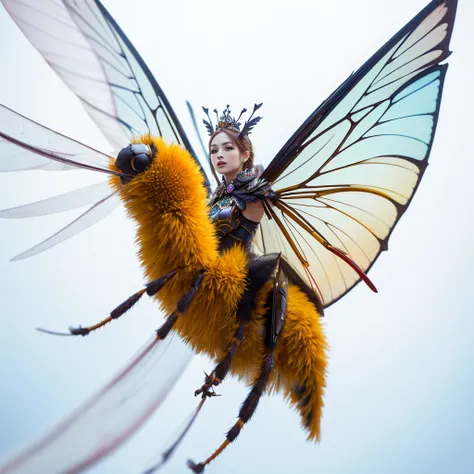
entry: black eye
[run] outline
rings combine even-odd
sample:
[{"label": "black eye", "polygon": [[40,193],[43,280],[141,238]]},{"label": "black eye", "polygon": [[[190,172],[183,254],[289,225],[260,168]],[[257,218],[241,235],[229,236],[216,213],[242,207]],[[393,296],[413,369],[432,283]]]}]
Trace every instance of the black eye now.
[{"label": "black eye", "polygon": [[130,146],[126,146],[128,147],[123,148],[118,154],[115,164],[121,171],[125,173],[129,173],[133,170],[130,169],[130,162],[133,157],[133,153],[130,148]]},{"label": "black eye", "polygon": [[122,182],[128,182],[133,176],[146,170],[146,169],[152,162],[156,152],[153,146],[149,147],[143,144],[132,144],[122,149],[118,155],[115,164],[121,171],[129,176],[129,178],[122,177]]},{"label": "black eye", "polygon": [[139,173],[145,171],[146,168],[150,165],[151,161],[150,157],[144,153],[141,153],[134,156],[131,161],[131,166],[133,170]]}]

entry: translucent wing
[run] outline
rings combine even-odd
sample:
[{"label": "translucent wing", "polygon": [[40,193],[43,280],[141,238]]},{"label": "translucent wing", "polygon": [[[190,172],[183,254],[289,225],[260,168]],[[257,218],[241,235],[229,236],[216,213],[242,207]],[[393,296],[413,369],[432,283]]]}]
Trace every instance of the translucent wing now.
[{"label": "translucent wing", "polygon": [[108,166],[112,157],[41,125],[14,111],[0,103],[0,172],[33,170],[56,171],[76,169],[82,169],[121,176],[122,174],[109,170]]},{"label": "translucent wing", "polygon": [[33,474],[51,472],[82,472],[115,450],[142,426],[167,397],[192,357],[191,349],[171,334],[164,340],[153,339],[140,352],[112,381],[81,407],[40,440],[0,467],[0,474]]},{"label": "translucent wing", "polygon": [[[140,56],[113,18],[98,0],[84,0],[80,2],[69,0],[60,1],[46,0],[39,2],[35,0],[1,0],[11,16],[26,36],[60,77],[82,102],[86,110],[115,148],[120,149],[130,142],[131,136],[148,133],[182,145],[195,157],[192,147],[181,125],[163,92]],[[206,186],[210,187],[206,176]]]},{"label": "translucent wing", "polygon": [[12,258],[11,260],[15,261],[27,258],[42,252],[74,236],[98,222],[111,213],[116,207],[120,205],[120,199],[115,191],[97,202],[85,212],[76,219],[48,238],[31,248]]},{"label": "translucent wing", "polygon": [[[112,175],[125,176],[121,173],[109,170],[108,166],[112,157],[43,126],[19,114],[0,104],[0,171],[44,170],[58,171],[81,169]],[[0,211],[0,218],[20,218],[44,215],[65,211],[93,204],[89,209],[72,222],[39,244],[13,258],[17,260],[29,257],[41,252],[81,232],[105,217],[121,203],[116,193],[111,193],[107,181],[30,204]]]},{"label": "translucent wing", "polygon": [[110,194],[110,188],[108,182],[103,182],[84,187],[76,190],[36,202],[8,209],[0,210],[0,218],[18,219],[42,216],[66,211],[92,204],[100,201],[106,196]]},{"label": "translucent wing", "polygon": [[354,268],[368,271],[381,252],[387,248],[387,241],[394,227],[409,204],[424,172],[432,145],[438,117],[446,66],[438,64],[450,55],[449,46],[457,4],[457,0],[434,0],[384,46],[359,70],[345,81],[306,121],[276,156],[262,176],[272,183],[280,198],[274,208],[268,207],[255,244],[264,252],[281,251],[297,271],[321,298],[325,308],[347,293],[361,278]]}]

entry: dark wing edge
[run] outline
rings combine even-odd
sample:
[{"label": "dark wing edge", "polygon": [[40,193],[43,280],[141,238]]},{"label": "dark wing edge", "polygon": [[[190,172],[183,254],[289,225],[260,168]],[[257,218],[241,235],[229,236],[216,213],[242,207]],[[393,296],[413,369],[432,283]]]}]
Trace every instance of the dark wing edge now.
[{"label": "dark wing edge", "polygon": [[144,61],[134,46],[111,15],[99,0],[96,0],[96,3],[102,13],[107,20],[113,27],[122,40],[130,50],[151,84],[157,95],[163,102],[171,118],[172,123],[169,125],[175,127],[184,147],[186,148],[198,164],[205,179],[205,186],[210,194],[211,190],[210,183],[205,171],[196,154],[182,126],[166,96]]},{"label": "dark wing edge", "polygon": [[281,173],[282,174],[294,157],[301,152],[300,145],[318,126],[340,102],[347,94],[382,57],[392,48],[430,13],[442,4],[448,4],[448,19],[447,17],[448,29],[447,34],[444,40],[440,45],[444,52],[443,56],[436,60],[436,64],[447,58],[451,53],[449,46],[453,30],[458,0],[434,0],[417,15],[397,33],[383,46],[360,68],[354,73],[349,76],[308,118],[285,144],[264,171],[261,178],[273,183]]},{"label": "dark wing edge", "polygon": [[115,149],[120,149],[131,141],[132,137],[148,133],[155,136],[161,136],[165,141],[174,142],[187,148],[201,169],[206,187],[209,192],[209,180],[169,102],[140,55],[103,5],[97,0],[84,0],[80,2],[69,0],[42,2],[34,0],[1,0],[9,14],[28,39],[66,85],[81,101],[86,111]]},{"label": "dark wing edge", "polygon": [[[410,193],[407,192],[407,198],[403,205],[395,199],[393,193],[385,193],[383,188],[369,190],[368,186],[358,188],[348,183],[339,185],[335,182],[330,186],[326,186],[325,192],[329,194],[358,191],[365,193],[371,192],[384,197],[395,207],[397,216],[390,224],[388,233],[383,239],[379,238],[380,250],[369,259],[368,265],[358,265],[354,262],[363,272],[368,272],[382,251],[387,249],[387,242],[393,230],[410,203],[417,189],[426,168],[438,122],[441,99],[447,66],[437,64],[450,56],[449,43],[453,29],[456,10],[457,0],[434,0],[390,40],[354,74],[349,77],[304,123],[283,147],[265,171],[262,177],[272,182],[278,182],[284,173],[307,147],[309,150],[317,138],[322,136],[349,116],[350,108],[341,120],[332,122],[326,120],[347,95],[364,79],[365,75],[395,47],[391,59],[401,56],[413,46],[403,48],[404,42],[409,36],[431,14],[439,7],[447,6],[447,13],[442,19],[442,24],[447,23],[446,36],[436,46],[436,50],[442,49],[442,54],[416,70],[416,74],[410,76],[385,99],[390,100],[390,106],[394,103],[396,98],[417,82],[421,84],[429,77],[434,78],[411,93],[405,95],[400,101],[411,94],[415,94],[425,87],[439,80],[438,92],[435,110],[426,113],[418,112],[419,117],[431,115],[432,119],[432,131],[426,144],[427,148],[423,159],[415,160],[410,160],[408,156],[396,156],[394,152],[388,155],[398,159],[404,159],[409,165],[417,168],[417,178]],[[319,177],[330,172],[323,169],[336,156],[341,152],[341,147],[349,137],[348,133],[334,152],[321,166],[312,170],[312,174],[305,180],[292,183],[288,176],[294,173],[295,169],[289,171],[282,180],[284,184],[283,189],[275,189],[279,197],[278,210],[267,208],[265,223],[259,232],[257,246],[265,253],[278,251],[278,245],[289,250],[297,257],[292,263],[299,267],[299,273],[318,295],[322,297],[324,307],[328,307],[350,291],[362,278],[358,278],[345,286],[347,287],[334,297],[324,298],[318,286],[318,282],[312,277],[307,260],[301,242],[313,239],[319,240],[319,244],[313,241],[314,245],[329,243],[326,238],[306,221],[311,228],[309,232],[303,231],[300,223],[306,219],[291,203],[295,202],[300,206],[309,206],[303,202],[309,198],[316,200],[315,193],[311,197],[308,184],[312,179],[314,184]],[[364,115],[369,116],[378,105],[374,106],[358,109],[363,118],[358,120],[364,122]],[[342,276],[343,271],[337,257],[333,255],[332,266],[336,267]],[[364,160],[360,159],[359,163],[353,163],[349,166],[367,164],[371,159]],[[275,243],[277,239],[271,234],[276,232],[280,234],[279,239],[280,244]],[[360,97],[360,101],[367,95],[370,88],[369,86]],[[336,203],[348,206],[349,202],[343,200]],[[394,72],[392,71],[381,78],[382,84],[385,78]],[[311,251],[309,243],[305,242],[307,252]],[[342,257],[346,257],[350,253],[343,251]],[[353,206],[358,213],[364,210]],[[336,241],[341,239],[333,232]],[[337,247],[335,253],[340,252],[341,246]],[[334,171],[341,170],[345,166],[341,166]],[[421,37],[414,44],[419,42],[425,37]],[[426,34],[432,33],[435,27]],[[337,229],[341,235],[343,230]],[[410,118],[406,115],[400,118]],[[379,120],[375,125],[381,125]],[[331,278],[326,274],[327,280]],[[320,150],[314,153],[314,157]],[[340,213],[345,213],[338,209]],[[300,201],[291,201],[295,199]],[[410,170],[415,173],[414,169]]]},{"label": "dark wing edge", "polygon": [[[419,170],[418,180],[407,202],[404,206],[400,206],[396,201],[390,201],[397,207],[398,217],[392,225],[386,237],[380,242],[381,246],[380,250],[364,272],[368,273],[378,258],[383,252],[388,250],[388,242],[394,230],[401,218],[407,210],[414,197],[429,163],[428,162],[436,133],[445,79],[448,68],[447,63],[432,70],[440,70],[440,89],[439,98],[434,116],[432,138],[429,144],[427,153],[425,159],[421,162],[417,163]],[[325,306],[328,307],[338,301],[363,280],[359,279],[352,285],[345,292],[335,299],[329,305]]]}]

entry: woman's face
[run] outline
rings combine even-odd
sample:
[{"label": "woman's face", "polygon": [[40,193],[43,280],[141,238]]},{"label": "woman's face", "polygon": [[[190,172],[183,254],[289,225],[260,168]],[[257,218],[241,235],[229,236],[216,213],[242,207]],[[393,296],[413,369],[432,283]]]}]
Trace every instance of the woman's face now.
[{"label": "woman's face", "polygon": [[242,171],[244,162],[248,159],[249,152],[242,153],[226,133],[222,132],[217,134],[213,139],[211,143],[210,150],[211,162],[214,168],[218,173],[224,175],[226,178],[231,177],[233,180],[239,172]]}]

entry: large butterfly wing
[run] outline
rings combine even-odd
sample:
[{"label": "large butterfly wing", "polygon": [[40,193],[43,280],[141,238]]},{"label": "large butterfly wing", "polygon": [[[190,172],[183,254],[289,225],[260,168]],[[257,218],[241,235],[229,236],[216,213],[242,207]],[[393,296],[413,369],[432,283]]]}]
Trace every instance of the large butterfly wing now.
[{"label": "large butterfly wing", "polygon": [[171,333],[164,341],[156,337],[146,345],[129,364],[100,391],[39,441],[25,449],[0,468],[0,474],[30,474],[59,472],[75,473],[82,472],[102,459],[122,444],[140,428],[164,401],[185,369],[192,356],[192,350]]},{"label": "large butterfly wing", "polygon": [[[99,0],[85,0],[81,1],[67,0],[60,1],[46,0],[39,2],[35,0],[1,0],[6,9],[25,35],[60,77],[82,102],[86,110],[114,147],[120,149],[131,141],[132,136],[148,133],[182,145],[196,158],[193,149],[176,115],[159,85],[134,47]],[[201,168],[209,190],[209,183],[203,168]]]},{"label": "large butterfly wing", "polygon": [[386,249],[389,236],[409,204],[426,168],[435,132],[447,66],[438,64],[449,56],[449,43],[453,29],[457,0],[434,0],[400,31],[354,74],[349,77],[307,120],[286,144],[261,176],[272,183],[280,198],[275,208],[268,207],[255,243],[264,252],[281,251],[298,272],[320,297],[325,308],[344,295],[360,281],[359,274],[327,247],[341,249],[361,270],[368,271],[382,251]]}]

